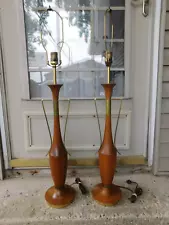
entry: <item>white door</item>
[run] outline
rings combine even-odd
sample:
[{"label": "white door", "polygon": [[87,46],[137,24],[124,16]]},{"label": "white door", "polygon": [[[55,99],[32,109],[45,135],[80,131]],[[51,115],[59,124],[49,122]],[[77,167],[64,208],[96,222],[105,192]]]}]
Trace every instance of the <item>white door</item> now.
[{"label": "white door", "polygon": [[[113,64],[111,70],[111,79],[115,80],[116,86],[112,96],[112,125],[114,133],[121,99],[123,97],[122,109],[117,131],[116,145],[122,156],[142,156],[146,157],[147,143],[149,98],[151,49],[154,1],[150,4],[148,17],[144,17],[142,13],[142,1],[120,0],[83,0],[65,1],[45,0],[41,1],[29,0],[25,1],[17,0],[0,0],[1,14],[1,33],[2,37],[6,87],[12,159],[44,159],[50,146],[50,140],[41,104],[41,100],[43,97],[51,129],[52,131],[52,106],[51,95],[46,83],[52,80],[51,69],[45,65],[45,53],[39,41],[39,18],[33,9],[39,6],[53,7],[60,12],[64,19],[64,27],[65,43],[62,55],[62,65],[58,70],[58,82],[64,83],[60,95],[60,114],[62,135],[64,136],[65,123],[70,99],[70,107],[65,138],[65,144],[71,155],[69,159],[93,159],[97,157],[95,153],[100,147],[100,135],[94,99],[95,97],[101,130],[103,138],[105,109],[104,94],[101,84],[106,81],[106,69],[102,55],[104,50],[103,35],[103,19],[105,10],[110,6],[113,11],[112,21],[114,25],[113,54]],[[49,52],[52,48],[52,37],[58,42],[61,36],[61,25],[53,12],[40,19],[44,26],[44,36]],[[52,36],[47,34],[46,26]],[[23,2],[25,9],[25,16],[23,9]]]}]

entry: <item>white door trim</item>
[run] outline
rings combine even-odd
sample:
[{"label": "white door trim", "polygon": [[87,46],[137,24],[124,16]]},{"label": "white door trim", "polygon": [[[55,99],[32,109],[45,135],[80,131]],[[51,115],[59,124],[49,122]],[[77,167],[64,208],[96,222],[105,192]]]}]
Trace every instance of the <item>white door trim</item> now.
[{"label": "white door trim", "polygon": [[159,67],[161,63],[159,59],[160,53],[160,37],[163,33],[161,21],[162,17],[162,11],[164,10],[165,6],[164,1],[160,0],[156,0],[155,5],[154,14],[154,18],[153,23],[154,21],[152,44],[152,61],[151,74],[150,91],[149,118],[149,122],[148,141],[148,165],[152,167],[153,161],[154,147],[155,133],[155,129],[156,111],[157,91],[158,73]]},{"label": "white door trim", "polygon": [[[4,133],[3,128],[4,128],[2,124],[3,122],[2,106],[2,102],[1,93],[0,91],[0,180],[3,180],[4,176],[4,171],[3,156],[3,151],[4,147],[3,149],[4,144],[4,140],[3,136],[4,138]],[[0,73],[1,75],[1,70]]]},{"label": "white door trim", "polygon": [[[11,159],[11,151],[10,136],[8,120],[8,115],[7,102],[5,84],[5,77],[4,75],[5,71],[4,67],[5,67],[3,60],[3,41],[1,35],[0,38],[0,131],[2,146],[1,145],[2,149],[0,147],[0,179],[4,177],[3,170],[5,169],[9,169],[10,167],[9,162]],[[2,32],[2,27],[0,23],[0,35]],[[0,12],[0,15],[1,16],[1,10]],[[4,166],[3,163],[3,161],[4,162]],[[0,20],[1,22],[1,17]],[[5,167],[4,169],[3,166]]]}]

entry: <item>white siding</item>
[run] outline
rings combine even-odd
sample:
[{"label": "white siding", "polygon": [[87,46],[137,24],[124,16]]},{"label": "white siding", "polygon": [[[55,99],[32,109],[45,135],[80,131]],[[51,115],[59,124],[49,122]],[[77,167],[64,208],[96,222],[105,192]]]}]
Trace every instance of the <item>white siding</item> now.
[{"label": "white siding", "polygon": [[[164,66],[163,69],[163,81],[169,81],[169,67],[168,66]],[[167,32],[168,37],[169,36],[169,32]],[[169,43],[169,42],[168,41],[168,43]]]},{"label": "white siding", "polygon": [[169,4],[168,0],[167,1],[167,11],[169,11]]},{"label": "white siding", "polygon": [[161,122],[160,126],[159,151],[158,168],[159,174],[165,172],[169,172],[169,0],[167,0],[166,22],[165,28],[164,45],[164,49],[163,68],[163,76],[162,92],[161,111]]}]

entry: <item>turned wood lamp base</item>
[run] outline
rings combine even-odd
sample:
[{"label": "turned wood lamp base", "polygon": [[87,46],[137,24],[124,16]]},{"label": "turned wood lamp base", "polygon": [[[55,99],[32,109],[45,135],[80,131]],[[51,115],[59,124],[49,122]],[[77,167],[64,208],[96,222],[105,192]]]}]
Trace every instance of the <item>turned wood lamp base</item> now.
[{"label": "turned wood lamp base", "polygon": [[76,192],[75,191],[71,186],[67,185],[65,185],[62,189],[58,189],[53,186],[47,190],[46,195],[45,193],[45,198],[49,206],[55,208],[63,208],[67,206],[73,202],[75,197]]},{"label": "turned wood lamp base", "polygon": [[99,203],[100,204],[104,206],[112,206],[118,203],[118,202],[121,198],[122,196],[120,188],[116,186],[113,184],[108,187],[106,187],[101,183],[97,185],[93,188],[92,193],[92,195],[93,199]]}]

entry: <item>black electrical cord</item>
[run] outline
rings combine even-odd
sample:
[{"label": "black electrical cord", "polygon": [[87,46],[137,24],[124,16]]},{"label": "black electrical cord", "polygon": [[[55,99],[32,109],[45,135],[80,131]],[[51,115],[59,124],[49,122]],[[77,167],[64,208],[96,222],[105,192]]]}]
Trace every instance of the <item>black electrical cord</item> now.
[{"label": "black electrical cord", "polygon": [[130,180],[127,180],[126,183],[129,184],[136,184],[135,191],[135,193],[138,195],[136,196],[141,196],[143,192],[142,188],[139,187],[138,183]]},{"label": "black electrical cord", "polygon": [[134,190],[134,191],[131,189],[123,186],[115,185],[118,187],[122,189],[125,189],[131,192],[132,194],[130,198],[129,199],[131,203],[135,203],[139,195],[140,196],[141,196],[143,192],[142,188],[139,187],[138,183],[130,180],[127,180],[126,183],[129,184],[136,184],[136,186]]},{"label": "black electrical cord", "polygon": [[123,186],[115,185],[118,187],[122,189],[125,189],[133,193],[133,190],[129,188]]},{"label": "black electrical cord", "polygon": [[84,195],[88,194],[88,190],[87,189],[84,185],[79,177],[77,177],[76,179],[75,177],[75,182],[71,184],[71,186],[75,184],[78,184],[78,186],[82,194]]},{"label": "black electrical cord", "polygon": [[136,184],[136,189],[138,187],[138,183],[134,181],[128,180],[125,182],[128,184]]},{"label": "black electrical cord", "polygon": [[[129,199],[131,203],[135,203],[139,195],[140,196],[141,196],[143,192],[142,188],[139,187],[138,183],[130,180],[127,180],[126,183],[130,185],[131,184],[135,184],[136,186],[134,190],[133,190],[130,188],[124,186],[116,185],[118,187],[122,189],[124,189],[130,191],[132,194],[130,198]],[[76,184],[77,184],[82,194],[84,195],[88,194],[88,190],[87,189],[84,185],[79,177],[77,177],[76,179],[75,177],[75,182],[70,185],[72,186]]]}]

